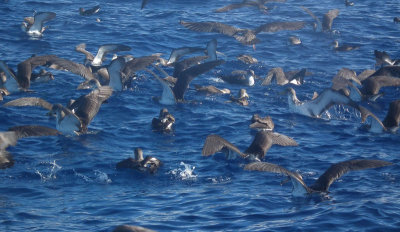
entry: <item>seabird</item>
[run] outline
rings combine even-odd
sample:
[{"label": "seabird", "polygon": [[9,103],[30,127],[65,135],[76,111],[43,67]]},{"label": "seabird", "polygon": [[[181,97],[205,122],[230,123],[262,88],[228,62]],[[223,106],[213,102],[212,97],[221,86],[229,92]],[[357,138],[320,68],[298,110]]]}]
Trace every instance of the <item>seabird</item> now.
[{"label": "seabird", "polygon": [[242,54],[238,56],[237,55],[237,59],[241,61],[246,64],[253,64],[258,63],[258,60],[250,55],[246,54]]},{"label": "seabird", "polygon": [[60,134],[60,132],[54,129],[48,127],[35,125],[26,125],[22,126],[17,126],[9,128],[7,132],[0,132],[0,169],[5,169],[14,166],[14,161],[11,155],[5,150],[9,146],[15,146],[18,140],[22,138],[28,137],[39,136],[55,136]]},{"label": "seabird", "polygon": [[231,101],[243,106],[247,106],[249,104],[248,99],[249,99],[249,95],[248,95],[246,90],[244,89],[240,89],[238,93],[238,97],[237,98],[231,95]]},{"label": "seabird", "polygon": [[353,45],[345,44],[339,46],[339,42],[336,40],[334,40],[334,42],[332,44],[335,51],[348,51],[355,50],[360,48],[361,47],[357,45]]},{"label": "seabird", "polygon": [[251,123],[249,127],[253,129],[261,130],[272,131],[274,128],[274,124],[271,117],[269,116],[262,118],[257,114],[254,114],[251,119]]},{"label": "seabird", "polygon": [[40,98],[30,97],[32,98],[21,98],[10,101],[2,105],[6,107],[13,106],[36,106],[41,107],[50,111],[49,114],[52,115],[56,115],[56,129],[64,134],[81,134],[87,132],[87,128],[89,124],[98,112],[102,103],[110,97],[112,93],[112,89],[108,86],[103,86],[99,88],[92,91],[88,94],[82,96],[75,100],[67,107],[65,107],[60,104],[52,104]]},{"label": "seabird", "polygon": [[400,18],[398,17],[394,17],[393,20],[394,23],[400,23]]},{"label": "seabird", "polygon": [[53,19],[56,17],[56,13],[52,12],[39,12],[34,14],[34,17],[26,17],[23,22],[21,27],[23,31],[27,33],[29,36],[36,37],[41,37],[43,33],[47,28],[48,27],[43,27],[44,23]]},{"label": "seabird", "polygon": [[88,16],[98,13],[100,9],[100,5],[96,5],[98,6],[94,6],[93,8],[86,10],[83,8],[79,8],[79,14],[83,16]]},{"label": "seabird", "polygon": [[117,163],[116,168],[119,169],[124,168],[128,168],[141,171],[149,171],[153,175],[162,164],[162,162],[156,158],[151,156],[146,156],[146,158],[143,157],[143,152],[141,148],[135,148],[134,152],[135,156],[135,158],[129,158]]},{"label": "seabird", "polygon": [[281,166],[275,164],[264,162],[255,162],[248,164],[244,167],[245,170],[278,173],[286,175],[289,177],[293,185],[293,190],[292,194],[295,196],[304,196],[305,194],[318,193],[324,193],[328,192],[329,188],[332,183],[343,175],[350,171],[354,171],[372,168],[378,168],[394,164],[386,161],[376,160],[348,160],[331,165],[315,182],[312,186],[307,186],[302,177],[299,173],[290,171]]},{"label": "seabird", "polygon": [[222,89],[219,89],[212,85],[205,86],[195,85],[194,84],[196,91],[201,92],[207,94],[230,94],[230,90],[226,88]]},{"label": "seabird", "polygon": [[168,83],[157,75],[152,71],[148,69],[145,69],[158,80],[161,85],[163,89],[161,99],[158,101],[162,104],[170,105],[176,103],[176,101],[183,101],[184,95],[190,83],[193,79],[199,75],[207,72],[215,67],[224,63],[224,60],[218,60],[212,61],[207,62],[187,68],[180,72],[176,75],[177,81],[175,85],[171,88]]},{"label": "seabird", "polygon": [[175,119],[172,114],[170,114],[166,108],[164,108],[160,110],[159,117],[157,118],[153,118],[152,121],[152,126],[153,130],[163,132],[167,132],[167,133],[172,131],[172,127],[175,122]]},{"label": "seabird", "polygon": [[331,107],[334,105],[346,105],[358,110],[361,114],[361,122],[365,122],[368,116],[373,117],[384,129],[384,126],[380,120],[372,113],[367,109],[359,105],[348,97],[340,92],[334,90],[330,88],[326,89],[315,98],[315,99],[307,101],[302,102],[297,99],[296,93],[294,89],[289,87],[286,92],[288,93],[288,101],[289,109],[294,113],[300,114],[306,116],[318,118]]},{"label": "seabird", "polygon": [[257,34],[261,32],[276,32],[284,30],[290,30],[290,31],[294,30],[298,30],[302,29],[305,25],[305,22],[299,21],[296,21],[292,22],[273,22],[264,24],[258,27],[254,30],[254,34]]},{"label": "seabird", "polygon": [[382,67],[379,69],[374,73],[370,76],[390,76],[400,78],[400,66],[396,65],[391,65],[393,66],[386,66]]},{"label": "seabird", "polygon": [[270,85],[273,80],[275,80],[277,85],[285,85],[289,83],[297,85],[300,85],[304,83],[304,78],[307,74],[307,70],[304,68],[299,71],[284,72],[282,68],[278,67],[274,68],[272,68],[268,73],[264,80],[263,79],[262,85]]},{"label": "seabird", "polygon": [[332,25],[333,20],[339,15],[339,11],[338,9],[334,9],[330,10],[323,16],[323,20],[322,24],[318,17],[317,17],[307,8],[303,6],[300,7],[309,14],[316,22],[316,28],[321,28],[323,32],[324,31],[331,31]]},{"label": "seabird", "polygon": [[257,160],[259,161],[263,159],[267,152],[270,148],[274,144],[282,146],[296,146],[298,145],[296,141],[289,137],[275,132],[267,131],[258,131],[254,138],[254,139],[250,146],[242,153],[237,147],[218,135],[212,134],[207,136],[202,151],[202,156],[209,156],[221,151],[225,153],[227,158],[231,158],[231,152],[234,152],[240,155],[242,158],[247,159]]},{"label": "seabird", "polygon": [[156,232],[153,230],[138,226],[126,225],[119,225],[112,231],[115,232]]},{"label": "seabird", "polygon": [[247,70],[249,71],[243,70],[236,70],[231,72],[231,73],[232,74],[219,76],[219,78],[223,80],[223,81],[231,84],[235,84],[247,86],[252,86],[255,84],[255,80],[256,76],[253,70]]}]

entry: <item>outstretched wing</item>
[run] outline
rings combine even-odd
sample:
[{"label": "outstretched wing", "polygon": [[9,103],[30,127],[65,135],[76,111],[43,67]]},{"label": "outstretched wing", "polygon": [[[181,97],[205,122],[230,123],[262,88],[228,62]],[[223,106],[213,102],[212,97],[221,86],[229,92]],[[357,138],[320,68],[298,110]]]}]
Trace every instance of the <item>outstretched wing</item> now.
[{"label": "outstretched wing", "polygon": [[218,33],[226,35],[231,36],[235,35],[240,29],[229,25],[217,22],[192,22],[180,21],[180,24],[189,29],[193,31],[200,32],[211,32]]},{"label": "outstretched wing", "polygon": [[333,10],[329,10],[324,16],[323,19],[322,28],[324,31],[327,30],[331,30],[333,20],[339,15],[339,10],[337,9],[331,9]]},{"label": "outstretched wing", "polygon": [[41,32],[42,30],[43,24],[48,21],[53,19],[56,17],[56,13],[52,12],[39,12],[35,14],[34,18],[34,22],[30,28],[29,29],[30,32]]},{"label": "outstretched wing", "polygon": [[311,187],[313,189],[317,191],[322,191],[326,192],[329,188],[332,183],[343,175],[350,171],[354,171],[372,168],[384,167],[385,166],[392,165],[393,163],[385,161],[377,160],[349,160],[347,161],[341,162],[334,164],[323,173]]},{"label": "outstretched wing", "polygon": [[224,149],[228,149],[238,154],[244,158],[248,156],[244,154],[234,145],[218,135],[213,134],[208,136],[207,135],[202,151],[202,155],[205,156],[209,156],[214,154]]},{"label": "outstretched wing", "polygon": [[131,47],[125,45],[119,44],[106,44],[101,46],[100,47],[97,53],[92,62],[92,65],[95,66],[100,66],[105,58],[105,55],[109,53],[114,53],[122,51],[130,51],[131,49]]},{"label": "outstretched wing", "polygon": [[4,107],[15,106],[20,106],[18,107],[25,106],[36,106],[44,108],[50,111],[52,109],[53,105],[50,103],[40,98],[34,97],[22,97],[24,98],[19,98],[8,102],[3,105]]},{"label": "outstretched wing", "polygon": [[182,72],[180,73],[176,76],[178,79],[173,89],[174,94],[177,100],[183,100],[184,94],[189,85],[189,84],[193,79],[199,75],[207,72],[217,66],[224,63],[226,61],[222,60],[218,60],[214,61],[211,61],[200,64],[186,69]]}]

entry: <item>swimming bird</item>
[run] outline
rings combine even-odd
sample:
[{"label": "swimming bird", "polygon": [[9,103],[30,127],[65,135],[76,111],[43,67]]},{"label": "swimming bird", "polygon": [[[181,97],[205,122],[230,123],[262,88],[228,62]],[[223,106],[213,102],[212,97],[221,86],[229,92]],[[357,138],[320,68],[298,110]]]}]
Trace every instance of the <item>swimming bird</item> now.
[{"label": "swimming bird", "polygon": [[22,30],[28,34],[29,36],[36,37],[40,37],[44,34],[42,33],[48,28],[43,26],[44,23],[49,21],[55,18],[56,17],[56,13],[52,12],[38,12],[34,14],[34,17],[26,17],[23,22],[21,26]]},{"label": "swimming bird", "polygon": [[278,85],[285,85],[289,83],[297,85],[300,85],[304,83],[304,78],[307,74],[307,70],[304,68],[299,71],[284,72],[282,68],[280,67],[275,67],[270,70],[267,75],[263,81],[261,85],[270,85],[274,79]]},{"label": "swimming bird", "polygon": [[196,90],[196,91],[201,92],[207,94],[230,94],[230,90],[226,88],[220,89],[216,88],[215,86],[211,85],[206,86],[194,85]]},{"label": "swimming bird", "polygon": [[126,225],[119,225],[112,231],[115,232],[156,232],[153,230],[138,226]]},{"label": "swimming bird", "polygon": [[261,130],[272,131],[274,128],[274,124],[271,117],[269,116],[263,117],[263,118],[258,115],[259,114],[254,114],[251,119],[251,123],[249,127],[253,129]]},{"label": "swimming bird", "polygon": [[360,48],[361,47],[357,45],[353,45],[345,44],[339,46],[339,42],[336,40],[334,40],[334,42],[332,44],[335,51],[348,51],[355,50]]},{"label": "swimming bird", "polygon": [[218,60],[212,61],[207,62],[187,68],[180,72],[175,76],[177,80],[176,84],[171,88],[168,83],[153,72],[152,70],[146,69],[149,73],[153,75],[159,82],[163,88],[162,95],[159,101],[162,105],[163,104],[169,105],[174,104],[178,101],[183,101],[184,95],[190,83],[193,79],[199,75],[207,72],[215,67],[224,63],[224,60]]},{"label": "swimming bird", "polygon": [[244,167],[245,170],[278,173],[286,175],[289,177],[293,185],[293,189],[292,194],[300,197],[306,194],[319,193],[327,193],[332,183],[343,175],[350,171],[355,171],[373,168],[385,167],[394,163],[380,160],[348,160],[346,161],[340,162],[332,165],[315,181],[313,185],[307,186],[302,177],[299,173],[290,171],[281,166],[274,164],[266,162],[255,162],[248,164]]},{"label": "swimming bird", "polygon": [[83,16],[88,16],[98,13],[100,9],[100,5],[96,5],[98,6],[94,6],[93,8],[86,10],[85,9],[81,7],[80,9],[79,7],[79,14]]},{"label": "swimming bird", "polygon": [[242,54],[238,56],[237,55],[237,59],[241,61],[246,64],[253,64],[258,63],[258,60],[250,55],[246,54]]},{"label": "swimming bird", "polygon": [[255,7],[257,8],[264,13],[267,13],[268,8],[262,3],[258,1],[243,0],[241,3],[236,3],[230,4],[221,8],[215,10],[214,12],[219,13],[225,12],[245,7]]},{"label": "swimming bird", "polygon": [[219,78],[228,83],[233,84],[248,86],[252,86],[255,84],[255,80],[256,76],[253,70],[233,70],[229,75],[225,75],[219,76]]},{"label": "swimming bird", "polygon": [[321,22],[318,17],[317,17],[307,8],[303,6],[300,7],[307,13],[315,20],[316,24],[315,30],[316,29],[321,28],[322,31],[331,31],[332,27],[333,20],[338,16],[340,11],[337,9],[333,9],[328,11],[323,17],[323,21],[321,24]]},{"label": "swimming bird", "polygon": [[238,93],[238,97],[235,97],[231,95],[231,101],[243,106],[247,106],[249,104],[248,99],[249,99],[249,95],[248,95],[246,90],[244,89],[240,89]]},{"label": "swimming bird", "polygon": [[364,123],[368,116],[372,117],[384,128],[385,128],[381,121],[371,112],[369,110],[358,104],[345,95],[338,91],[336,91],[330,88],[326,89],[321,93],[314,99],[307,101],[302,102],[297,99],[296,93],[294,89],[289,87],[286,91],[288,94],[288,101],[289,109],[294,113],[300,114],[306,116],[318,118],[331,107],[334,105],[346,105],[351,107],[357,110],[361,113],[361,122]]},{"label": "swimming bird", "polygon": [[50,115],[56,115],[56,129],[64,134],[79,134],[86,133],[88,128],[87,128],[89,124],[98,112],[102,103],[110,97],[112,93],[112,88],[108,86],[103,86],[99,88],[94,90],[87,94],[80,97],[72,102],[69,106],[65,107],[60,104],[52,104],[40,98],[31,97],[25,98],[21,98],[10,101],[2,105],[6,107],[13,106],[34,106],[41,107],[48,110]]},{"label": "swimming bird", "polygon": [[242,153],[237,147],[218,135],[212,134],[207,136],[202,151],[202,156],[209,156],[221,151],[225,153],[227,158],[232,158],[232,152],[236,153],[244,159],[257,160],[259,161],[263,159],[270,148],[274,144],[282,146],[296,146],[298,145],[296,141],[289,137],[275,132],[267,131],[258,131],[253,140],[250,146]]},{"label": "swimming bird", "polygon": [[28,137],[39,136],[56,136],[61,134],[60,132],[54,129],[48,127],[35,125],[25,125],[23,126],[15,126],[10,128],[5,132],[0,132],[0,169],[4,169],[14,166],[14,161],[12,155],[6,151],[7,147],[16,145],[18,140],[22,138]]},{"label": "swimming bird", "polygon": [[175,122],[175,119],[172,114],[170,114],[166,108],[164,108],[160,110],[159,117],[157,118],[153,118],[152,121],[152,126],[153,130],[163,132],[167,132],[167,133],[172,131],[172,127]]},{"label": "swimming bird", "polygon": [[400,18],[398,17],[394,17],[393,20],[394,23],[400,23]]},{"label": "swimming bird", "polygon": [[135,156],[135,158],[129,158],[117,163],[116,168],[119,169],[124,168],[128,168],[141,171],[148,171],[152,174],[154,174],[162,164],[162,162],[156,158],[151,156],[146,156],[146,158],[143,157],[143,152],[141,148],[135,148],[134,152]]}]

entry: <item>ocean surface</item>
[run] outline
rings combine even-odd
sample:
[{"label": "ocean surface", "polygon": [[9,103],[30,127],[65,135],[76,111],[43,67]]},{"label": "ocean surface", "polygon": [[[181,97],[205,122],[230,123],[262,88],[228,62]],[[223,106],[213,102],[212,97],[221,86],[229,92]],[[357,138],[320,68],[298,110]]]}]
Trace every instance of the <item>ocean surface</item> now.
[{"label": "ocean surface", "polygon": [[[14,156],[14,167],[0,171],[0,231],[112,231],[117,225],[126,224],[142,226],[159,231],[400,231],[400,193],[399,146],[400,138],[398,133],[371,133],[364,129],[359,113],[346,107],[334,107],[320,119],[303,116],[289,112],[287,97],[280,94],[288,86],[261,86],[261,78],[252,88],[224,83],[217,76],[239,69],[252,69],[263,79],[272,67],[281,67],[286,71],[305,68],[312,73],[301,86],[294,86],[300,100],[310,99],[314,91],[319,92],[331,86],[331,80],[342,67],[353,69],[358,73],[375,67],[374,50],[385,50],[394,58],[399,58],[400,24],[393,23],[393,17],[400,16],[400,5],[397,0],[377,1],[354,1],[354,6],[346,8],[344,1],[310,0],[267,4],[271,9],[267,15],[254,8],[243,8],[224,13],[213,13],[215,9],[238,1],[150,0],[144,9],[140,9],[141,1],[103,1],[83,2],[77,0],[33,1],[1,0],[0,5],[0,56],[11,68],[16,69],[17,64],[33,55],[53,54],[82,64],[84,56],[74,50],[76,45],[86,42],[87,50],[95,54],[100,45],[112,43],[129,45],[133,50],[117,54],[130,54],[137,57],[160,53],[167,59],[172,49],[182,47],[204,47],[212,39],[217,38],[219,55],[226,63],[194,79],[185,95],[186,102],[170,106],[164,106],[152,99],[161,95],[161,86],[149,73],[139,71],[136,79],[128,89],[115,93],[101,108],[89,127],[89,133],[79,136],[35,137],[20,139],[17,145],[6,150]],[[392,166],[347,173],[331,185],[329,193],[300,197],[293,197],[291,183],[280,185],[285,177],[279,174],[246,171],[242,168],[247,162],[243,160],[226,160],[222,152],[210,157],[203,157],[201,153],[205,138],[210,134],[218,134],[244,151],[257,133],[249,128],[251,116],[256,113],[265,116],[271,116],[275,124],[275,131],[291,137],[299,143],[297,147],[272,146],[264,160],[301,173],[307,184],[312,184],[331,164],[351,159],[378,159],[393,162]],[[254,49],[222,34],[193,32],[178,24],[180,20],[193,22],[202,21],[216,21],[242,28],[254,28],[267,22],[282,21],[307,21],[307,26],[301,30],[259,34],[260,43]],[[31,93],[17,93],[5,97],[3,103],[21,97],[40,97],[52,103],[64,104],[90,91],[75,89],[85,79],[72,73],[47,69],[54,74],[55,80],[45,83],[31,83]],[[55,128],[55,120],[46,116],[46,110],[35,107],[0,107],[0,132],[13,126],[35,124]],[[141,146],[145,155],[152,155],[163,161],[164,165],[153,175],[130,170],[116,170],[116,163],[133,155],[133,150]],[[41,39],[32,39],[20,30],[20,25],[24,17],[32,16],[34,11],[51,11],[57,14],[55,19],[46,23],[49,27]],[[208,96],[195,92],[194,84],[207,85],[211,84],[221,88],[229,88],[235,96],[240,88],[245,88],[250,96],[250,104],[246,106],[230,103],[227,95]],[[341,14],[333,21],[332,32],[315,32],[312,27],[313,19],[299,7],[304,5],[320,18],[330,9],[339,9]],[[383,120],[390,102],[399,98],[399,87],[381,89],[386,94],[375,102],[361,103]],[[176,120],[172,134],[152,131],[151,122],[163,107],[167,107]],[[346,52],[335,52],[330,44],[336,39],[341,43],[360,45],[358,50]],[[90,8],[96,5],[102,6],[100,12],[92,16],[79,16],[79,7]],[[241,54],[250,54],[260,62],[249,66],[235,59]],[[299,46],[288,45],[288,37],[295,35],[304,43]],[[110,62],[112,54],[108,54],[106,63]],[[166,72],[172,74],[172,69],[167,67]]]}]

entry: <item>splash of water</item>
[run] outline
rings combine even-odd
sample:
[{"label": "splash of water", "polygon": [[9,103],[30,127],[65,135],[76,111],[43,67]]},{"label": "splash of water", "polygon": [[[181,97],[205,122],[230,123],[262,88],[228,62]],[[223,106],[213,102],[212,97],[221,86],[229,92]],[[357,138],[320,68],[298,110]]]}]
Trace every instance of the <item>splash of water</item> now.
[{"label": "splash of water", "polygon": [[50,170],[48,172],[44,171],[40,172],[42,171],[37,170],[34,172],[40,176],[42,182],[45,182],[50,180],[55,179],[57,178],[56,173],[63,168],[57,164],[56,163],[55,159],[53,162],[47,163],[43,163],[46,164],[50,164]]},{"label": "splash of water", "polygon": [[196,167],[189,164],[185,164],[184,162],[180,162],[180,166],[181,166],[185,167],[182,169],[180,168],[174,169],[168,172],[168,174],[170,174],[176,178],[183,180],[192,180],[198,178],[196,177],[198,176],[193,173],[195,168]]}]

